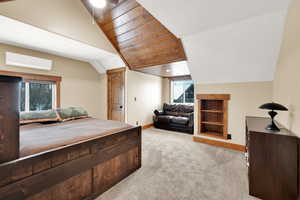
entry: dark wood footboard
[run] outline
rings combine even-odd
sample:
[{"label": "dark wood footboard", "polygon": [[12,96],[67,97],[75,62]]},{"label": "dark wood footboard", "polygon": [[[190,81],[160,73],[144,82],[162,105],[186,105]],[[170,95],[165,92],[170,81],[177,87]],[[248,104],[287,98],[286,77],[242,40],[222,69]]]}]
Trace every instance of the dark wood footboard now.
[{"label": "dark wood footboard", "polygon": [[72,200],[93,199],[98,196],[141,167],[141,127],[138,127],[103,137],[78,143],[16,160],[9,162],[0,165],[0,200]]}]

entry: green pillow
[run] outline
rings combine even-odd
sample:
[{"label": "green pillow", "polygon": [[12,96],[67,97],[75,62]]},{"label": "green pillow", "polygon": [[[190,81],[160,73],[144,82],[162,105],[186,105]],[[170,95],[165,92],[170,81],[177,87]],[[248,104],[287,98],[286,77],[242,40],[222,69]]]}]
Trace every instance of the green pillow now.
[{"label": "green pillow", "polygon": [[57,114],[55,110],[49,110],[45,111],[39,111],[21,112],[20,115],[20,123],[23,124],[33,123],[40,122],[57,121],[59,119]]},{"label": "green pillow", "polygon": [[59,116],[61,121],[66,121],[80,118],[84,118],[88,117],[88,112],[84,109],[81,107],[69,107],[65,108],[57,109],[57,112]]}]

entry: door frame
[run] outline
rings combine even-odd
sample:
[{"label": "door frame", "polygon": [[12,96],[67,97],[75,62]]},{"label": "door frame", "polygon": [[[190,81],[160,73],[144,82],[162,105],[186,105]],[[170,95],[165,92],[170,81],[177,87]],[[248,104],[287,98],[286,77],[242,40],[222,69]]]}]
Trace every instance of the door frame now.
[{"label": "door frame", "polygon": [[107,77],[107,119],[109,120],[111,119],[112,111],[112,106],[111,89],[111,82],[109,76],[115,73],[122,73],[123,79],[123,86],[124,90],[123,95],[124,95],[123,100],[123,111],[122,122],[125,122],[126,113],[125,96],[126,98],[125,76],[126,68],[124,67],[122,68],[118,68],[106,71]]}]

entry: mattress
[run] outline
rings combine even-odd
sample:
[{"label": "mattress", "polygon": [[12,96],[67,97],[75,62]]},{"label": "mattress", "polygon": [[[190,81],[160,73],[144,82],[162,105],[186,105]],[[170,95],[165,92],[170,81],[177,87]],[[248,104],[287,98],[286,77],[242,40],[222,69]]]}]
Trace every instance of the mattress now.
[{"label": "mattress", "polygon": [[72,144],[91,139],[109,135],[123,131],[133,128],[133,126],[123,123],[115,121],[105,120],[100,120],[92,118],[87,118],[85,119],[81,119],[58,123],[50,124],[33,124],[21,126],[20,131],[20,157],[23,157],[61,147]]}]

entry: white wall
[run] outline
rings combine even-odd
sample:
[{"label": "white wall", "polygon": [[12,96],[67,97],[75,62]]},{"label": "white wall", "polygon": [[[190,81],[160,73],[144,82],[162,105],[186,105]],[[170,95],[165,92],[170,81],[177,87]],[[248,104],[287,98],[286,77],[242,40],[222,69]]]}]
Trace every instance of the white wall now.
[{"label": "white wall", "polygon": [[188,63],[193,79],[198,83],[219,83],[242,82],[265,81],[272,81],[275,73],[277,59],[279,54],[285,16],[285,12],[278,12],[251,18],[242,21],[227,25],[203,32],[185,37],[182,39],[188,59]]},{"label": "white wall", "polygon": [[126,84],[127,104],[127,122],[135,126],[137,121],[139,125],[145,126],[143,125],[153,124],[153,111],[156,109],[161,109],[163,101],[163,79],[159,77],[155,76],[149,75],[142,73],[128,70],[126,74],[126,78],[127,86]]},{"label": "white wall", "polygon": [[274,96],[273,98],[275,102],[282,104],[288,107],[289,111],[287,112],[280,112],[276,119],[282,124],[293,132],[300,137],[300,94],[299,90],[300,86],[300,37],[300,25],[299,21],[300,17],[300,0],[292,0],[288,14],[287,18],[287,22],[285,26],[285,31],[282,44],[281,51],[279,57],[276,75],[275,77],[273,90]]},{"label": "white wall", "polygon": [[289,0],[253,0],[249,1],[231,0],[222,1],[218,0],[195,0],[181,1],[177,1],[174,4],[174,0],[136,0],[140,3],[154,16],[172,32],[178,37],[182,38],[183,37],[211,29],[215,29],[216,27],[234,23],[249,18],[262,15],[276,11],[285,10],[288,8]]},{"label": "white wall", "polygon": [[181,38],[187,55],[189,68],[194,81],[198,83],[205,83],[243,82],[264,81],[272,81],[274,77],[281,41],[285,18],[290,0],[253,0],[249,1],[229,0],[224,1],[212,0],[199,0],[179,1],[173,4],[171,0],[138,0],[146,9],[172,32],[178,37]]},{"label": "white wall", "polygon": [[117,53],[116,52],[112,45],[108,40],[97,24],[93,24],[91,16],[80,0],[19,0],[6,2],[0,4],[0,14],[20,21],[29,24],[36,26],[45,30],[59,34],[82,42],[113,53]]}]

